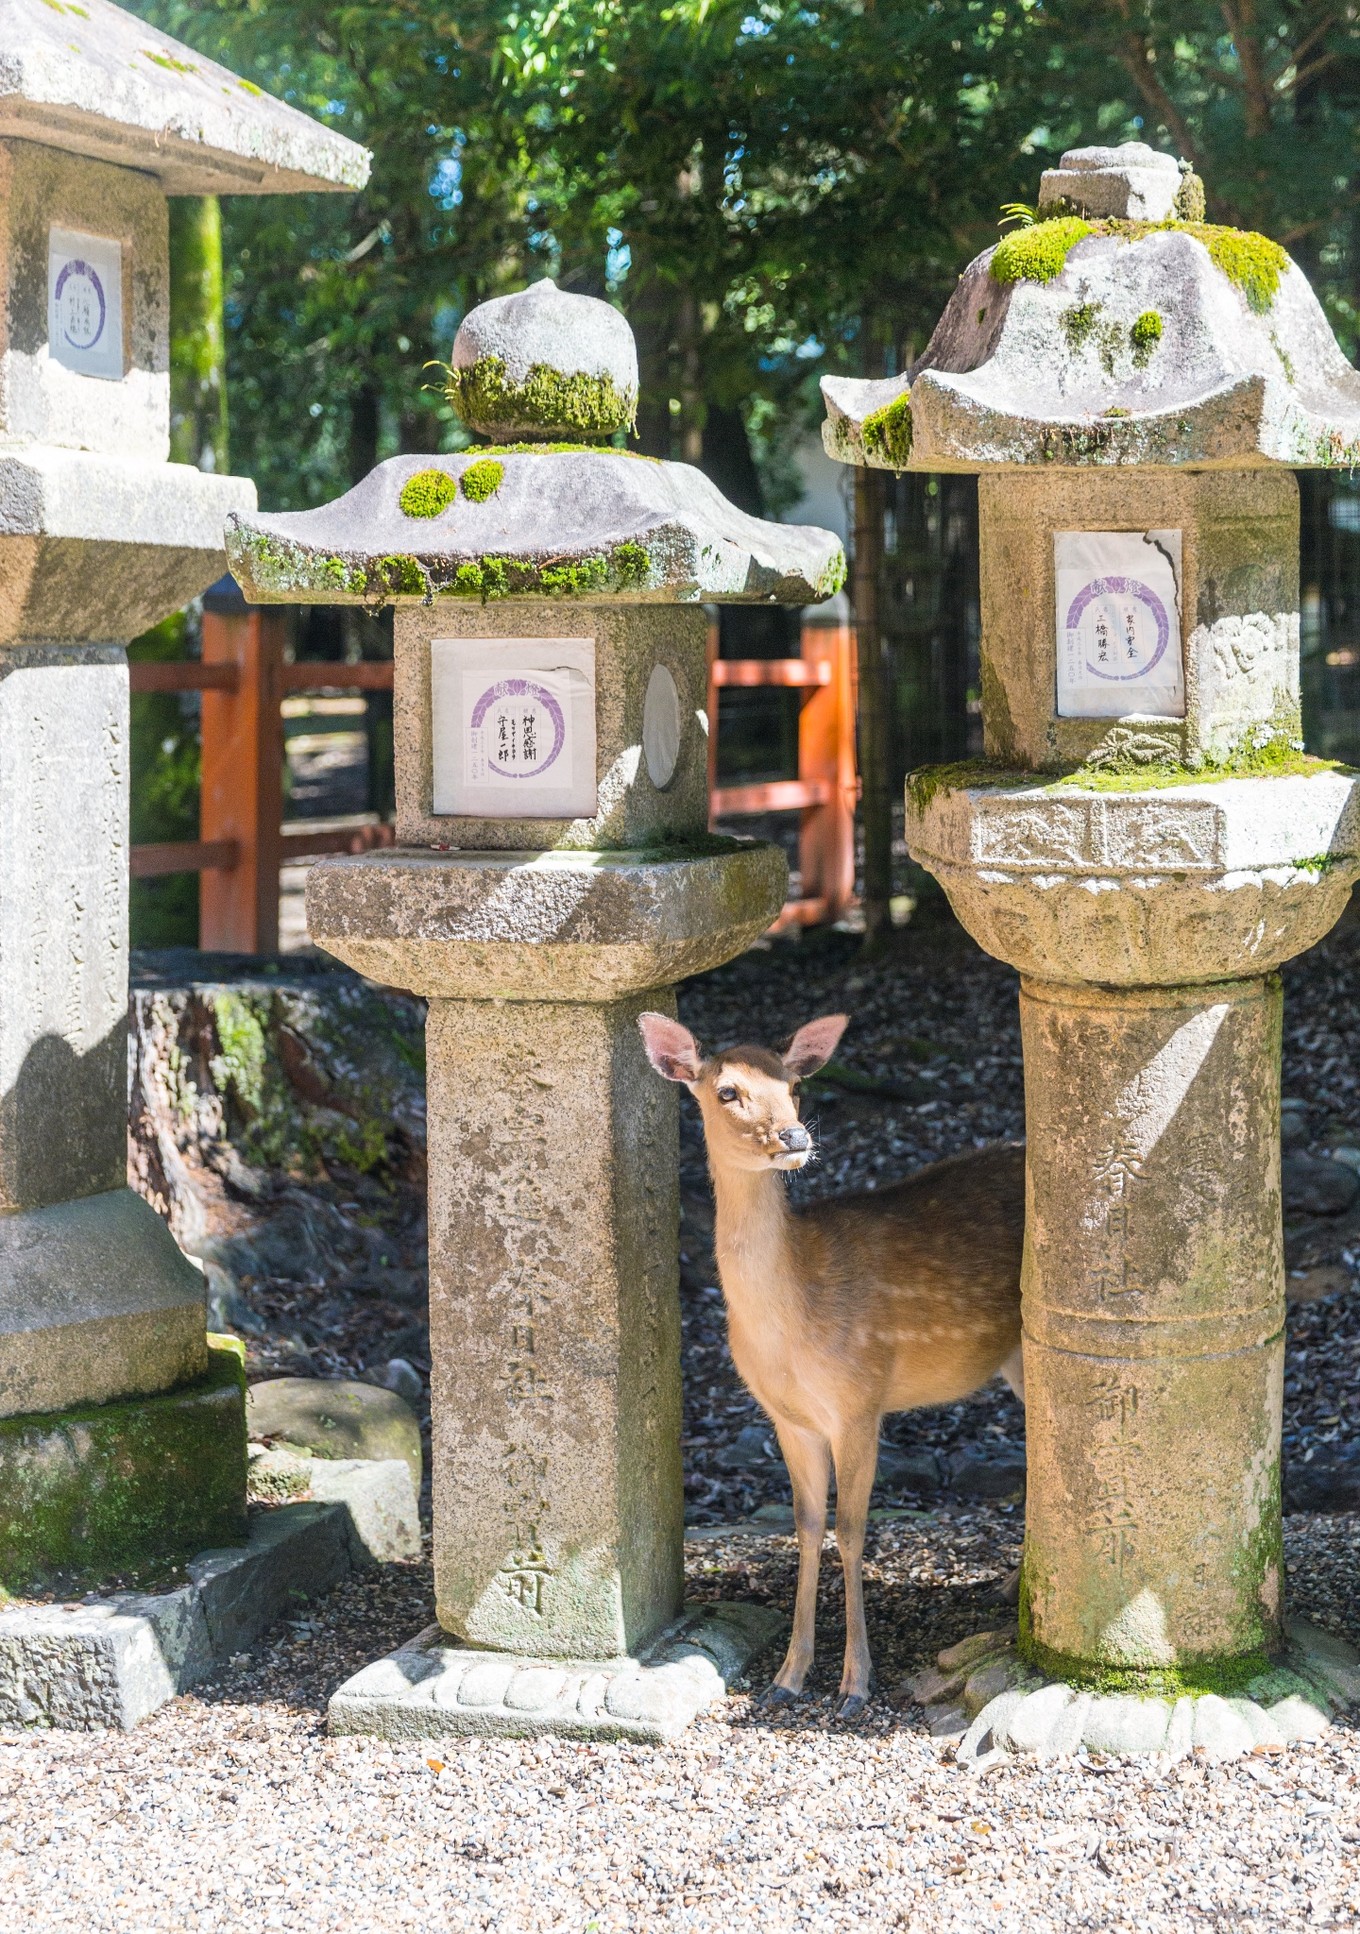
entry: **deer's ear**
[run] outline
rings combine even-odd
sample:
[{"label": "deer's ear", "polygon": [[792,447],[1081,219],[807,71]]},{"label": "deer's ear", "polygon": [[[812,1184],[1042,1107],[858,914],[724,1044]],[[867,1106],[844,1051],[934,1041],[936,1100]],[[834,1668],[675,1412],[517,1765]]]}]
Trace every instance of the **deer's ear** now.
[{"label": "deer's ear", "polygon": [[784,1066],[791,1079],[801,1079],[823,1066],[833,1055],[849,1020],[848,1015],[836,1014],[818,1018],[806,1024],[795,1033],[782,1055]]},{"label": "deer's ear", "polygon": [[698,1081],[702,1066],[702,1058],[698,1044],[690,1031],[677,1021],[655,1012],[644,1012],[638,1016],[638,1024],[649,1061],[656,1072],[668,1080],[686,1083]]}]

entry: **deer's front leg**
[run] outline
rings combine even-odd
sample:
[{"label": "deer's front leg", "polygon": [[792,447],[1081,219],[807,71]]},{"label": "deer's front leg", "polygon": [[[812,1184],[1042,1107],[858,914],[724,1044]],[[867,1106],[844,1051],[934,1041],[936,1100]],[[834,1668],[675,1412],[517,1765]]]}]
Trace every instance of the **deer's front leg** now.
[{"label": "deer's front leg", "polygon": [[830,1466],[830,1446],[813,1432],[776,1422],[776,1433],[792,1482],[795,1526],[799,1549],[799,1567],[792,1635],[784,1662],[764,1695],[764,1703],[775,1706],[790,1703],[800,1695],[814,1655],[816,1606],[821,1550],[825,1532]]},{"label": "deer's front leg", "polygon": [[835,1717],[849,1720],[862,1711],[868,1696],[871,1667],[864,1608],[862,1570],[867,1518],[876,1467],[879,1419],[875,1416],[849,1424],[833,1445],[837,1484],[836,1536],[844,1573],[846,1628],[846,1652]]}]

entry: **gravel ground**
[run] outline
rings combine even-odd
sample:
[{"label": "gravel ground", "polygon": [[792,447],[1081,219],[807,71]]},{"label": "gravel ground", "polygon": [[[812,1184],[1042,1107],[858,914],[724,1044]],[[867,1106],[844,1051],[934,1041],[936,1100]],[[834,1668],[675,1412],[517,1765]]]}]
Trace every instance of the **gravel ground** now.
[{"label": "gravel ground", "polygon": [[[986,1595],[1017,1558],[1023,1510],[946,1498],[931,1509],[875,1522],[865,1588],[879,1689],[861,1723],[838,1729],[829,1720],[843,1634],[835,1556],[824,1565],[818,1665],[808,1701],[782,1722],[754,1711],[744,1690],[672,1748],[476,1741],[397,1747],[325,1738],[324,1701],[338,1682],[429,1620],[430,1579],[423,1565],[354,1580],[130,1735],[0,1735],[0,1905],[26,1934],[52,1929],[382,1930],[430,1925],[511,1934],[643,1934],[672,1929],[1139,1929],[1341,1926],[1360,1918],[1360,1737],[1344,1724],[1323,1743],[1225,1765],[1090,1761],[962,1775],[901,1694],[902,1681],[943,1644],[997,1620]],[[887,964],[865,970],[844,935],[774,946],[684,989],[681,1012],[708,1041],[777,1040],[814,1013],[849,1006],[843,1078],[814,1094],[823,1160],[796,1183],[809,1193],[885,1182],[950,1151],[1021,1132],[1022,1090],[1013,978],[928,914]],[[711,1226],[695,1120],[687,1106],[683,1159],[687,1483],[692,1523],[728,1520],[788,1495],[777,1466],[722,1467],[754,1411],[728,1366],[706,1247]],[[1360,1389],[1360,1315],[1347,1288],[1360,1227],[1352,1212],[1290,1220],[1291,1267],[1334,1270],[1332,1295],[1293,1307],[1286,1432],[1296,1458],[1351,1436]],[[1299,1139],[1316,1156],[1337,1148],[1360,1118],[1360,941],[1348,930],[1289,971],[1285,1091],[1301,1100]],[[1291,1602],[1296,1612],[1360,1643],[1360,1519],[1298,1514],[1285,1521]],[[687,1547],[691,1592],[791,1604],[797,1558],[788,1536],[710,1535]],[[895,1443],[944,1449],[1023,1443],[1021,1411],[992,1389],[966,1404],[892,1423]],[[337,1367],[346,1361],[343,1309],[331,1301],[328,1333]]]}]

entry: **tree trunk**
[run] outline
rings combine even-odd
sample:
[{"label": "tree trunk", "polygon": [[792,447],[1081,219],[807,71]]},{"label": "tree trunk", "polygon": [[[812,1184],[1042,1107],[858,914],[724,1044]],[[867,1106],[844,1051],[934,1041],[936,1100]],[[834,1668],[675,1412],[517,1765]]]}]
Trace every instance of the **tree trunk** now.
[{"label": "tree trunk", "polygon": [[867,954],[881,951],[891,936],[892,848],[892,759],[891,694],[884,640],[877,617],[883,542],[883,486],[881,473],[862,467],[855,470],[854,529],[852,543],[852,601],[858,652],[858,752],[862,786],[864,950]]},{"label": "tree trunk", "polygon": [[227,400],[223,311],[223,274],[220,205],[216,197],[174,197],[170,203],[170,272],[171,459],[206,471],[225,472],[229,469]]}]

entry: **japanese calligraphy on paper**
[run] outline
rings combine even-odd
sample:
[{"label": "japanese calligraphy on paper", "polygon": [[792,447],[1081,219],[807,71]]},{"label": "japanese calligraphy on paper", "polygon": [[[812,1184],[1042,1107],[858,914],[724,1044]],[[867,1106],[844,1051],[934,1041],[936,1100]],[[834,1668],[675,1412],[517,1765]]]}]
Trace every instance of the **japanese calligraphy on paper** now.
[{"label": "japanese calligraphy on paper", "polygon": [[1143,532],[1055,532],[1057,656],[1057,714],[1061,717],[1185,716],[1185,699],[1180,616],[1181,532],[1175,529]]},{"label": "japanese calligraphy on paper", "polygon": [[49,230],[48,269],[48,348],[51,359],[79,373],[109,380],[121,380],[124,375],[122,293],[122,244],[118,241],[54,227]]},{"label": "japanese calligraphy on paper", "polygon": [[435,813],[493,818],[584,817],[596,811],[595,667],[593,639],[504,639],[488,640],[435,640],[432,645],[433,806]]}]

